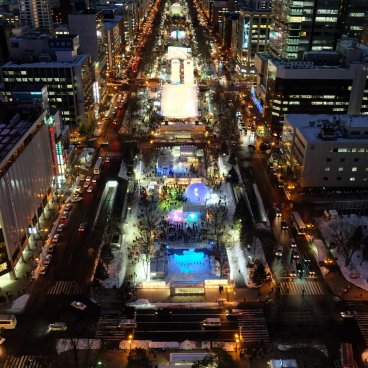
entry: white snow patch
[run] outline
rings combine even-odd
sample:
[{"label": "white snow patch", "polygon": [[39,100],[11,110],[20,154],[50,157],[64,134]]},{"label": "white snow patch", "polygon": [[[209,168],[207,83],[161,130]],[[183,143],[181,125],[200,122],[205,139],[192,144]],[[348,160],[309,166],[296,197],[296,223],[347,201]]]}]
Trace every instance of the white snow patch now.
[{"label": "white snow patch", "polygon": [[7,312],[15,314],[22,313],[25,308],[30,296],[30,294],[25,294],[20,297],[14,300],[14,301],[11,307]]},{"label": "white snow patch", "polygon": [[78,339],[74,340],[70,339],[58,339],[56,347],[57,353],[60,354],[64,352],[66,352],[73,349],[82,350],[96,350],[101,348],[101,340],[97,339]]},{"label": "white snow patch", "polygon": [[[350,264],[347,266],[345,266],[345,259],[341,255],[337,253],[336,249],[332,249],[331,252],[336,259],[337,257],[337,263],[345,279],[349,282],[367,291],[368,291],[368,261],[362,261],[362,254],[361,250],[356,251],[353,255]],[[348,224],[350,223],[354,227],[361,225],[365,229],[367,229],[368,225],[368,217],[362,216],[351,215],[349,216],[344,216],[335,220],[326,221],[322,218],[317,218],[316,221],[317,225],[323,236],[326,241],[334,241],[329,230],[329,223],[337,221],[344,221]],[[365,236],[367,231],[368,230],[364,230],[363,231]]]},{"label": "white snow patch", "polygon": [[[139,300],[126,304],[129,306],[135,307],[138,309],[158,309],[162,308],[179,309],[191,309],[212,308],[218,308],[220,304],[213,302],[207,302],[189,303],[191,302],[185,303],[151,303],[145,299],[139,299]],[[232,308],[238,306],[238,302],[224,302],[225,306]]]}]

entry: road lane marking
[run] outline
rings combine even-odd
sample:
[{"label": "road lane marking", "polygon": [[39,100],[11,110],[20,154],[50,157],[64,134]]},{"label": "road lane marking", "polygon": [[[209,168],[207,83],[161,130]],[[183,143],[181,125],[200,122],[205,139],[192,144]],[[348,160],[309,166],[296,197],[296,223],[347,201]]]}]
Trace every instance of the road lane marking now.
[{"label": "road lane marking", "polygon": [[72,258],[73,253],[72,255],[71,253],[69,259],[67,263],[69,265]]}]

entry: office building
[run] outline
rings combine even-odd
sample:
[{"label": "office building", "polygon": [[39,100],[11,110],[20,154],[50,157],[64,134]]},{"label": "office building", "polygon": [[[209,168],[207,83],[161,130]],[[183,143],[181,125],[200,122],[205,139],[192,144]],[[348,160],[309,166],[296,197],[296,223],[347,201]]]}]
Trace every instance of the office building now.
[{"label": "office building", "polygon": [[366,63],[368,59],[367,50],[359,46],[345,46],[342,42],[339,47],[340,52],[324,53],[309,53],[304,61],[289,62],[276,59],[267,54],[257,54],[255,64],[257,72],[257,85],[254,98],[258,97],[263,114],[267,121],[270,122],[274,131],[280,131],[286,114],[302,113],[315,114],[339,114],[364,115],[368,114],[368,87]]},{"label": "office building", "polygon": [[269,51],[272,56],[289,60],[299,60],[303,58],[305,52],[310,51],[334,51],[339,36],[338,27],[339,9],[341,0],[328,0],[322,1],[316,0],[306,1],[284,0],[272,0],[272,14],[271,27],[269,37]]},{"label": "office building", "polygon": [[78,36],[61,37],[49,40],[49,51],[55,53],[55,60],[49,54],[49,60],[30,63],[14,62],[8,62],[1,67],[1,73],[3,78],[5,95],[10,101],[14,89],[31,84],[36,84],[47,85],[49,101],[49,107],[52,114],[59,109],[66,124],[73,124],[88,126],[93,122],[94,117],[92,113],[93,109],[94,99],[97,92],[93,90],[93,70],[89,55],[77,55],[78,43]]},{"label": "office building", "polygon": [[103,29],[105,34],[104,37],[106,41],[107,65],[107,71],[110,77],[112,76],[115,77],[120,75],[121,71],[121,66],[123,50],[122,27],[123,20],[122,17],[116,16],[113,19],[105,20]]},{"label": "office building", "polygon": [[39,106],[20,103],[3,103],[0,107],[0,246],[0,276],[13,271],[11,275],[16,276],[14,270],[23,250],[27,245],[27,239],[36,227],[37,220],[47,203],[47,197],[50,192],[54,174],[53,167],[52,152],[49,133],[49,128],[46,124],[46,111]]},{"label": "office building", "polygon": [[94,69],[94,85],[95,101],[96,103],[103,102],[106,96],[106,74],[107,62],[106,43],[104,28],[104,19],[101,11],[91,10],[87,10],[76,13],[69,14],[69,30],[71,34],[79,35],[80,45],[78,53],[90,55]]},{"label": "office building", "polygon": [[340,35],[345,35],[349,37],[355,37],[359,42],[362,38],[365,23],[368,19],[368,4],[366,0],[343,0],[340,5],[339,20],[338,28],[339,28]]},{"label": "office building", "polygon": [[315,115],[291,114],[286,116],[282,134],[282,141],[284,153],[285,163],[292,172],[301,189],[312,188],[367,188],[368,178],[368,116],[330,115]]},{"label": "office building", "polygon": [[248,67],[254,64],[255,54],[266,51],[268,44],[271,14],[271,9],[270,5],[262,7],[260,3],[255,1],[251,1],[245,6],[240,8],[238,30],[237,34],[238,36],[236,57],[239,64],[243,67]]},{"label": "office building", "polygon": [[49,33],[52,33],[53,29],[52,11],[51,6],[51,2],[47,0],[19,0],[19,7],[20,17],[22,25],[29,26],[34,29]]}]

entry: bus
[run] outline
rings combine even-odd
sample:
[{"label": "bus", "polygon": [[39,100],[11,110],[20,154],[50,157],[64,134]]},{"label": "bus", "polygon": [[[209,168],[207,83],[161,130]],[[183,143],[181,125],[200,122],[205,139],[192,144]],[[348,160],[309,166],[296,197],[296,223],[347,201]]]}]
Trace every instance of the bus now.
[{"label": "bus", "polygon": [[300,214],[297,212],[292,212],[291,216],[292,222],[299,236],[300,235],[305,235],[306,231],[306,227],[304,223],[301,218]]},{"label": "bus", "polygon": [[0,329],[15,329],[15,328],[17,324],[17,320],[15,316],[16,315],[0,315]]},{"label": "bus", "polygon": [[95,175],[99,175],[100,174],[103,163],[103,161],[102,157],[99,157],[96,162],[94,168],[93,172]]}]

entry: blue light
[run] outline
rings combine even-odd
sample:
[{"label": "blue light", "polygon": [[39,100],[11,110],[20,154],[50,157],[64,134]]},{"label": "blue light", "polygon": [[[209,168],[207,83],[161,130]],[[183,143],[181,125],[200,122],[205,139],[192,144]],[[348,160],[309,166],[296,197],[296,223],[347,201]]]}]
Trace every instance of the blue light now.
[{"label": "blue light", "polygon": [[198,252],[194,249],[190,249],[188,250],[184,250],[182,254],[174,254],[173,260],[175,262],[171,265],[173,269],[183,273],[198,273],[207,272],[208,264],[205,259],[206,257],[204,252]]},{"label": "blue light", "polygon": [[192,213],[188,213],[187,220],[189,222],[194,222],[198,221],[198,213],[194,212],[190,212]]},{"label": "blue light", "polygon": [[256,96],[254,86],[252,86],[251,89],[251,95],[252,101],[256,107],[260,114],[264,113],[263,112],[263,108],[260,102]]}]

